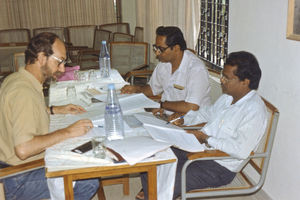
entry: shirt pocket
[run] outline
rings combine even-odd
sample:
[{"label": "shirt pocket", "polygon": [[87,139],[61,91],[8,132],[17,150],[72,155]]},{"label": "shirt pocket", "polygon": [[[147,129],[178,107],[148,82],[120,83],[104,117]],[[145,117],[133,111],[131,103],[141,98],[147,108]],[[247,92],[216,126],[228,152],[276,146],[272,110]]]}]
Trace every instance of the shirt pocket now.
[{"label": "shirt pocket", "polygon": [[234,121],[229,120],[225,120],[224,122],[223,119],[220,123],[220,132],[221,130],[224,134],[223,133],[224,138],[229,137],[227,136],[232,137],[234,138],[237,137],[236,124],[232,122]]}]

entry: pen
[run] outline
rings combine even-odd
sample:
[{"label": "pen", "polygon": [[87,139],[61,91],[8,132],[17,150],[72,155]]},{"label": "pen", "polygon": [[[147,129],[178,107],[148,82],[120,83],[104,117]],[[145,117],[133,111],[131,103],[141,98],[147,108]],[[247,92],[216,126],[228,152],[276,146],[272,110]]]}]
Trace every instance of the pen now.
[{"label": "pen", "polygon": [[183,116],[181,116],[172,120],[168,122],[167,123],[167,124],[172,123],[180,119],[184,118],[184,114]]},{"label": "pen", "polygon": [[93,127],[102,128],[105,126],[97,125],[93,125]]}]

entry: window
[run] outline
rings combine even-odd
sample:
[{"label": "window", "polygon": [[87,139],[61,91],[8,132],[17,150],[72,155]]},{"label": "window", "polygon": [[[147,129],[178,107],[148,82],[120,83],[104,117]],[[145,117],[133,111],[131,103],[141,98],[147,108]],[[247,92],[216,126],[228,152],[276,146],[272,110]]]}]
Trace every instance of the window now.
[{"label": "window", "polygon": [[226,58],[228,51],[228,29],[229,7],[229,0],[201,0],[201,6],[200,13],[201,11],[200,31],[198,41],[198,55],[203,59],[211,63],[213,66],[222,67]]}]

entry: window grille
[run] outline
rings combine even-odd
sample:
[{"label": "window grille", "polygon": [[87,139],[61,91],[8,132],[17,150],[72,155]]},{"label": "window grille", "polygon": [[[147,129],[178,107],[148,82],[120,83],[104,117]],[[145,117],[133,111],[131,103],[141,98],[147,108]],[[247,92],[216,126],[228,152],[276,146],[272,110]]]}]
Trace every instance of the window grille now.
[{"label": "window grille", "polygon": [[228,51],[228,29],[229,7],[229,0],[201,0],[201,8],[200,10],[201,14],[200,27],[200,31],[198,39],[198,55],[205,60],[211,63],[215,66],[222,67],[226,58]]}]

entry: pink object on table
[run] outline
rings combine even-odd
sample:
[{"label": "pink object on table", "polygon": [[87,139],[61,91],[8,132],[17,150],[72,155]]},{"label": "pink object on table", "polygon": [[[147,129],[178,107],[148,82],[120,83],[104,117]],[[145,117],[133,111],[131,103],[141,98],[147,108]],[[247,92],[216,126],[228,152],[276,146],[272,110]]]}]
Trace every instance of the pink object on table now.
[{"label": "pink object on table", "polygon": [[78,64],[77,66],[69,67],[65,67],[65,73],[60,77],[59,77],[57,81],[62,81],[73,80],[75,79],[74,74],[75,71],[80,69],[80,67]]}]

